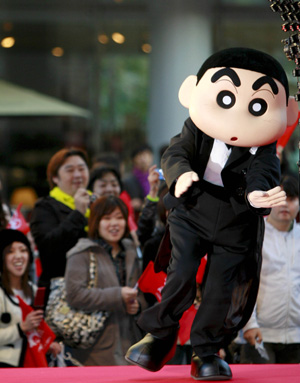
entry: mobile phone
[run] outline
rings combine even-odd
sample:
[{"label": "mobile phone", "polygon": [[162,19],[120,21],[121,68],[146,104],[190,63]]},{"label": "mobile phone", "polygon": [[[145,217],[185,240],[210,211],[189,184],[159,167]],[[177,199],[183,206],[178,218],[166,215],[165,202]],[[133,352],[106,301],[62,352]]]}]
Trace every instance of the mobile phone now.
[{"label": "mobile phone", "polygon": [[165,180],[163,172],[163,170],[159,168],[156,168],[155,171],[159,173],[159,180]]},{"label": "mobile phone", "polygon": [[45,292],[46,288],[44,287],[38,287],[34,300],[33,308],[36,309],[34,310],[40,309],[44,310],[45,296]]}]

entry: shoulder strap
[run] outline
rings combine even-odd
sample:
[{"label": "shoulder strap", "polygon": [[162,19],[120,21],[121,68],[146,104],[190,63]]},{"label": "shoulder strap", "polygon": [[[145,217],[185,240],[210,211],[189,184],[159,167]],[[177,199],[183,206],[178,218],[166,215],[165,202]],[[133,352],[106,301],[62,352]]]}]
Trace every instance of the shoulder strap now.
[{"label": "shoulder strap", "polygon": [[97,267],[95,255],[91,250],[89,253],[90,262],[89,269],[89,279],[88,288],[92,288],[96,286],[97,280]]}]

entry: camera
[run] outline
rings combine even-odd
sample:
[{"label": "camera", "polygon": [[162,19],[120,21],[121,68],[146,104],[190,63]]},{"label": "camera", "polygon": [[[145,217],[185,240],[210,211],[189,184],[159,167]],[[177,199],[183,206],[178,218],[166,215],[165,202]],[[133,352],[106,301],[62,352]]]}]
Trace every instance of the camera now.
[{"label": "camera", "polygon": [[94,194],[90,195],[89,200],[90,198],[90,205],[97,200],[98,196]]}]

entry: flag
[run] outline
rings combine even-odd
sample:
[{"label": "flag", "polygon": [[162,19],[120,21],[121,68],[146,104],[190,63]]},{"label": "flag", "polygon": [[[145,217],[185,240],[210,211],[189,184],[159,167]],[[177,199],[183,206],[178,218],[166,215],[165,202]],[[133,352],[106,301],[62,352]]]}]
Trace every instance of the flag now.
[{"label": "flag", "polygon": [[21,232],[26,235],[30,231],[30,227],[26,221],[22,213],[21,212],[22,203],[20,203],[14,213],[10,219],[8,224],[6,228],[9,229],[17,230]]},{"label": "flag", "polygon": [[279,154],[280,155],[290,138],[296,127],[298,123],[298,119],[300,118],[300,112],[298,112],[298,117],[297,119],[292,125],[288,126],[287,127],[284,133],[277,141],[276,147],[277,149],[277,154]]},{"label": "flag", "polygon": [[207,255],[205,255],[201,260],[201,262],[196,275],[196,281],[199,285],[202,284],[203,279],[206,267],[207,261]]},{"label": "flag", "polygon": [[180,326],[178,334],[178,338],[180,343],[180,345],[184,345],[189,339],[190,337],[190,333],[193,321],[197,312],[197,310],[193,304],[189,309],[184,312],[179,322]]},{"label": "flag", "polygon": [[[155,273],[154,268],[154,262],[150,261],[138,281],[137,284],[141,291],[145,293],[150,293],[154,295],[159,302],[161,301],[161,291],[165,284],[167,275],[166,273],[162,271]],[[202,258],[196,277],[196,282],[201,285],[204,275],[207,262],[207,255]]]},{"label": "flag", "polygon": [[38,280],[41,275],[42,273],[42,266],[41,261],[39,257],[35,257],[34,259],[35,269],[35,273]]},{"label": "flag", "polygon": [[[43,319],[38,328],[30,332],[26,333],[27,339],[27,347],[24,360],[23,367],[48,367],[46,356],[46,352],[48,351],[49,347],[56,337],[54,333]],[[26,316],[34,309],[24,302],[21,297],[17,296],[18,298],[20,307],[22,311],[22,319],[25,320]]]},{"label": "flag", "polygon": [[[161,301],[161,292],[165,284],[167,275],[162,271],[158,273],[155,273],[154,268],[154,262],[150,261],[147,266],[143,273],[139,279],[137,284],[141,291],[145,293],[150,293],[154,295],[159,302]],[[193,304],[190,308],[183,313],[182,317],[179,322],[180,326],[178,336],[180,344],[183,345],[187,342],[190,337],[190,333],[191,329],[197,310]],[[202,258],[196,277],[197,283],[201,284],[203,280],[204,275],[207,262],[207,255]]]},{"label": "flag", "polygon": [[145,293],[150,293],[154,295],[159,302],[161,301],[161,291],[163,288],[165,284],[167,275],[166,274],[166,273],[162,271],[158,273],[155,273],[154,268],[154,262],[150,261],[142,274],[139,279],[137,283],[137,284],[141,291]]}]

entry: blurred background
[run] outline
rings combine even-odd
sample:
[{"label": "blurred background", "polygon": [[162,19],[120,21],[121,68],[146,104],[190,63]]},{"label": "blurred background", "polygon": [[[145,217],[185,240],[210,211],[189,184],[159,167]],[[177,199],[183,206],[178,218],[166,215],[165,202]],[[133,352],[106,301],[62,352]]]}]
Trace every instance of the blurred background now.
[{"label": "blurred background", "polygon": [[[281,21],[279,15],[271,12],[269,0],[41,0],[0,0],[0,176],[2,180],[4,197],[9,201],[15,191],[30,186],[38,197],[47,194],[46,165],[53,153],[65,146],[78,146],[86,149],[91,158],[102,151],[113,151],[121,155],[126,166],[131,151],[136,143],[149,143],[153,148],[157,162],[160,148],[169,142],[170,138],[180,131],[188,113],[179,103],[177,95],[181,82],[190,74],[196,74],[203,61],[213,52],[227,47],[244,46],[263,50],[277,58],[285,68],[290,81],[291,94],[296,93],[296,81],[292,74],[294,64],[286,59],[281,41],[286,36],[281,30]],[[297,174],[298,136],[297,131],[288,143],[286,155],[291,170]]]}]

